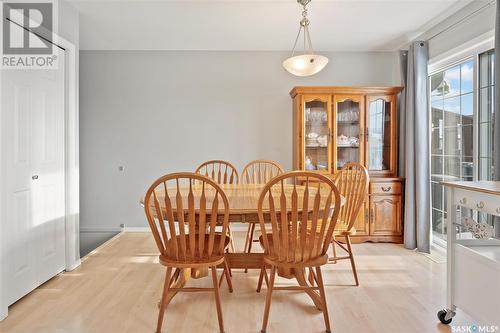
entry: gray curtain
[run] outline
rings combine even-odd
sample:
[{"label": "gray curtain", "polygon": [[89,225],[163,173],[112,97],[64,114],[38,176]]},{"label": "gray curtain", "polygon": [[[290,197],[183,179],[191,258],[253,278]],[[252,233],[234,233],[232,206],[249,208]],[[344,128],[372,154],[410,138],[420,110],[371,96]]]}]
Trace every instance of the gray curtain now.
[{"label": "gray curtain", "polygon": [[493,155],[494,177],[495,180],[500,181],[500,5],[498,0],[496,3],[496,16],[495,39],[495,50],[494,71],[495,69],[494,78],[495,87],[494,106],[494,134]]},{"label": "gray curtain", "polygon": [[[495,39],[495,50],[494,71],[495,69],[494,78],[495,87],[494,100],[494,115],[493,119],[494,125],[493,157],[493,176],[495,181],[500,181],[500,5],[498,0],[496,1],[496,16]],[[495,235],[500,238],[500,218],[496,216],[494,220]]]},{"label": "gray curtain", "polygon": [[430,154],[429,150],[430,144],[429,118],[428,101],[428,74],[427,70],[428,60],[428,42],[419,41],[411,44],[408,51],[400,51],[401,68],[403,85],[404,89],[401,97],[400,120],[400,173],[405,179],[404,241],[405,248],[430,253],[430,229],[431,225],[430,218],[431,213],[430,194]]}]

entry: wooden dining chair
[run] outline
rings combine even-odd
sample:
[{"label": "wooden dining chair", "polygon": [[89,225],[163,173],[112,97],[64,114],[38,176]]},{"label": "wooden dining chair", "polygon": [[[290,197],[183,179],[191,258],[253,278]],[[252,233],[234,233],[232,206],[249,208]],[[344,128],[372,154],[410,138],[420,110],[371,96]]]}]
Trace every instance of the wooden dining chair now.
[{"label": "wooden dining chair", "polygon": [[[333,257],[329,257],[329,261],[335,263],[339,260],[349,259],[350,260],[356,286],[359,286],[359,282],[351,242],[350,236],[355,235],[356,231],[354,224],[358,217],[368,192],[369,182],[369,175],[367,169],[362,165],[358,163],[348,163],[336,174],[334,181],[341,195],[345,198],[345,202],[340,211],[332,243]],[[338,246],[348,255],[342,256],[337,256],[336,246]],[[345,247],[338,239],[345,239]]]},{"label": "wooden dining chair", "polygon": [[238,184],[238,173],[236,168],[230,163],[226,161],[220,160],[211,160],[203,163],[196,168],[195,173],[201,174],[212,179],[218,184]]},{"label": "wooden dining chair", "polygon": [[[199,165],[195,171],[195,173],[200,174],[212,179],[218,184],[237,184],[239,179],[237,169],[229,162],[222,160],[209,160]],[[228,232],[230,236],[231,241],[230,246],[232,252],[235,252],[234,238],[232,232],[230,228],[228,228]]]},{"label": "wooden dining chair", "polygon": [[[255,160],[248,163],[244,168],[241,175],[240,184],[265,184],[268,182],[274,177],[283,173],[284,173],[284,170],[280,164],[274,161],[270,160]],[[246,236],[244,251],[244,253],[251,253],[252,245],[254,242],[258,242],[259,240],[254,238],[255,229],[256,223],[249,223]],[[245,269],[245,273],[249,270]]]},{"label": "wooden dining chair", "polygon": [[[216,306],[220,332],[224,332],[221,302],[216,267],[223,264],[225,268],[223,272],[231,289],[231,282],[227,263],[225,259],[225,252],[230,240],[227,232],[229,216],[229,204],[226,195],[217,183],[207,177],[193,173],[174,173],[162,177],[155,181],[147,191],[144,201],[145,213],[155,241],[160,252],[159,259],[160,263],[166,267],[166,274],[159,312],[156,332],[160,333],[163,321],[164,313],[169,302],[168,293],[187,292],[213,291],[215,295]],[[213,284],[213,288],[174,288],[173,284],[179,276],[180,271],[187,268],[207,271],[211,269]],[[215,233],[216,226],[222,226],[222,233]],[[172,268],[177,269],[172,275]]]},{"label": "wooden dining chair", "polygon": [[[273,291],[284,290],[300,290],[308,292],[319,292],[323,314],[327,332],[331,331],[321,267],[329,262],[327,252],[330,245],[340,209],[341,201],[340,193],[332,180],[321,174],[305,171],[292,171],[273,178],[263,189],[258,201],[258,213],[261,232],[260,241],[265,253],[263,266],[259,280],[257,291],[260,291],[264,275],[268,284],[262,328],[261,332],[266,332]],[[315,269],[314,284],[304,286],[274,287],[277,270],[283,270],[293,272],[303,271],[307,269]],[[266,265],[271,266],[270,278],[267,278]],[[308,229],[308,220],[312,223],[313,229]],[[268,216],[263,215],[265,211],[269,211]]]}]

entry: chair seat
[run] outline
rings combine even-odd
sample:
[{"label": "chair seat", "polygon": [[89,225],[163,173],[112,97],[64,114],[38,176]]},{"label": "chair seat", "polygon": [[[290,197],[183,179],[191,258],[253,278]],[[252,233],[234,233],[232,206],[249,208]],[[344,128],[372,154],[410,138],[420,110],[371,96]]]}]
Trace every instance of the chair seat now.
[{"label": "chair seat", "polygon": [[[340,235],[344,236],[347,235],[351,236],[356,234],[356,230],[354,226],[349,230],[347,229],[348,225],[339,220],[336,225],[334,232],[335,237],[336,236],[340,236]],[[307,223],[307,229],[311,231],[312,226],[312,222],[309,220]],[[319,232],[321,227],[321,224],[319,220],[316,229],[317,227],[317,232]]]},{"label": "chair seat", "polygon": [[352,236],[356,234],[356,230],[355,227],[353,227],[349,230],[343,229],[337,230],[337,228],[334,232],[335,237],[336,236],[340,235],[344,236],[347,235]]},{"label": "chair seat", "polygon": [[[184,268],[193,268],[199,266],[204,266],[209,267],[218,265],[224,263],[224,254],[221,255],[217,254],[213,254],[209,257],[206,253],[208,247],[209,235],[202,235],[205,237],[204,250],[204,256],[199,256],[199,235],[196,235],[195,242],[195,256],[192,256],[189,250],[189,235],[185,235],[187,253],[185,258],[180,256],[176,259],[175,252],[175,243],[173,238],[169,240],[166,245],[166,253],[159,256],[160,263],[165,266]],[[221,234],[215,234],[214,239],[213,252],[216,252],[216,249],[219,248],[222,240]],[[224,242],[224,249],[226,249],[230,242],[230,237],[226,235]],[[180,248],[180,241],[182,236],[178,235],[176,238],[178,248]]]},{"label": "chair seat", "polygon": [[[273,254],[264,254],[264,261],[266,264],[278,266],[291,268],[314,267],[326,264],[328,261],[328,254],[312,257],[306,261],[302,261],[298,263],[288,261],[282,259],[280,260],[278,256]],[[273,244],[272,234],[268,232],[268,238],[269,246],[273,248]],[[264,250],[267,250],[264,245],[263,239],[263,235],[259,235],[259,240],[260,244]],[[296,258],[299,258],[301,254],[297,250],[296,254]]]}]

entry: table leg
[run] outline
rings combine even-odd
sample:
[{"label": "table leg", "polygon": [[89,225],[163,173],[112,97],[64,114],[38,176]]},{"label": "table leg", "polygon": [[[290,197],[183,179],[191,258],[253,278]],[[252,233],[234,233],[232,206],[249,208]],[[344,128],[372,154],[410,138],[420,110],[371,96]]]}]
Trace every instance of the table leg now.
[{"label": "table leg", "polygon": [[209,276],[208,275],[209,269],[207,268],[203,268],[199,269],[191,269],[191,278],[196,279],[197,279]]},{"label": "table leg", "polygon": [[[303,287],[312,287],[307,281],[306,274],[306,270],[304,269],[294,269],[294,275],[299,285]],[[315,291],[310,289],[306,289],[305,291],[309,296],[311,298],[315,305],[318,310],[322,311],[323,306],[322,305],[321,298],[318,292]]]}]

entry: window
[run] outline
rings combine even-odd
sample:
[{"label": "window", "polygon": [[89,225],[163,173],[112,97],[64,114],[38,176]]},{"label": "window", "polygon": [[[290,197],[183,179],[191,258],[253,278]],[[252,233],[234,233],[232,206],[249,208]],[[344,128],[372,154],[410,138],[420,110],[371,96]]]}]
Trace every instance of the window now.
[{"label": "window", "polygon": [[494,101],[494,53],[492,49],[491,51],[480,54],[479,59],[479,132],[479,169],[478,180],[493,180],[493,156],[492,156],[494,140],[493,139],[493,123]]},{"label": "window", "polygon": [[432,229],[435,235],[442,238],[446,238],[446,196],[443,186],[438,183],[444,180],[473,180],[474,174],[473,138],[474,132],[474,60],[470,59],[434,74],[430,77],[431,95],[431,129],[432,133],[431,146],[431,179],[432,201]]},{"label": "window", "polygon": [[[470,57],[443,69],[434,72],[430,75],[431,115],[431,180],[432,228],[434,239],[446,240],[446,235],[447,196],[443,186],[438,183],[443,180],[450,181],[492,180],[494,170],[493,162],[494,84],[494,49]],[[478,214],[473,216],[483,222],[492,224],[492,217],[485,214]],[[469,211],[458,211],[458,216],[471,216]]]},{"label": "window", "polygon": [[[494,51],[492,50],[479,55],[479,121],[479,161],[478,180],[493,180],[494,171],[493,158],[492,154],[494,147],[494,130],[493,132],[494,119]],[[494,225],[494,216],[483,213],[478,213],[478,220],[483,223]]]}]

